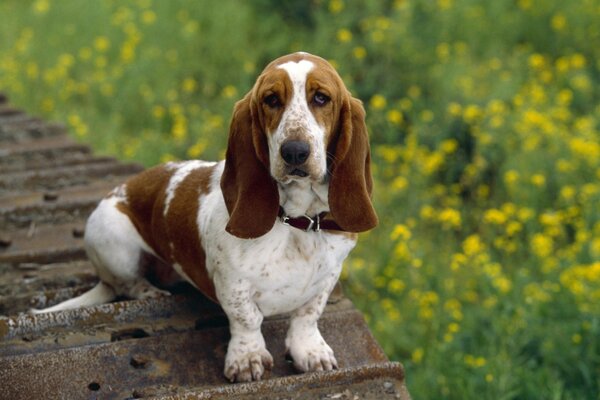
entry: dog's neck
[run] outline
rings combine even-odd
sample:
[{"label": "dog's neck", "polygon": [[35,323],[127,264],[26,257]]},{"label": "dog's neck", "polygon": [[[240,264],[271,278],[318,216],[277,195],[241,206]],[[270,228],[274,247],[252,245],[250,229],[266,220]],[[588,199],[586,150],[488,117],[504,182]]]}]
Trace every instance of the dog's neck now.
[{"label": "dog's neck", "polygon": [[280,206],[284,209],[286,214],[291,217],[297,217],[305,215],[310,216],[314,216],[329,211],[328,196],[328,192],[329,186],[328,182],[320,183],[313,182],[306,180],[299,181],[294,180],[287,184],[278,183],[279,196],[280,200]]}]

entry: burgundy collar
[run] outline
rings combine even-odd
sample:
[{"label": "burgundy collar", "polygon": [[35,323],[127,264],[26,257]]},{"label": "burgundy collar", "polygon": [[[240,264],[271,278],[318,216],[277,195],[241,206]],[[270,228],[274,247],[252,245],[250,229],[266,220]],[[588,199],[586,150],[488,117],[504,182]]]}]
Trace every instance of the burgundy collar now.
[{"label": "burgundy collar", "polygon": [[322,230],[331,230],[344,231],[334,220],[324,219],[328,212],[323,212],[313,217],[305,215],[298,217],[290,217],[285,213],[284,209],[280,206],[278,215],[280,220],[284,225],[288,225],[306,232],[312,231],[318,232]]}]

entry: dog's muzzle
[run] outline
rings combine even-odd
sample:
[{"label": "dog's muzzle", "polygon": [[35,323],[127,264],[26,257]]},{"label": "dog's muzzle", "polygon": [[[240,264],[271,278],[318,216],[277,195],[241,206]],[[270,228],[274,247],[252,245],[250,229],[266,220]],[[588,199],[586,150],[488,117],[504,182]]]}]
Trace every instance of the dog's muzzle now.
[{"label": "dog's muzzle", "polygon": [[305,164],[309,157],[311,152],[310,145],[304,141],[294,140],[288,140],[281,145],[280,152],[281,157],[290,168],[290,175],[302,177],[308,176],[308,173],[301,166]]}]

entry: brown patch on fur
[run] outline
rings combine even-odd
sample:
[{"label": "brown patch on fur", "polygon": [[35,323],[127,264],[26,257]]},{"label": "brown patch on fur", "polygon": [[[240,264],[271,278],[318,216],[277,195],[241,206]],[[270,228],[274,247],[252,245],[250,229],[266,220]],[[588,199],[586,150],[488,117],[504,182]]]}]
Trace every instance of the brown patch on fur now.
[{"label": "brown patch on fur", "polygon": [[370,149],[365,121],[365,112],[360,100],[348,96],[343,102],[340,114],[340,127],[328,147],[328,153],[334,156],[330,167],[331,173],[329,188],[329,203],[332,215],[336,222],[345,230],[349,232],[362,232],[373,228],[378,224],[378,219],[371,202],[372,185],[372,178],[370,168]]},{"label": "brown patch on fur", "polygon": [[[205,295],[216,301],[216,296],[212,282],[209,278],[205,266],[205,254],[200,241],[197,223],[198,204],[200,193],[208,191],[208,184],[214,167],[199,168],[190,172],[177,188],[165,218],[164,211],[166,196],[166,189],[172,176],[176,170],[168,168],[164,164],[142,172],[127,181],[127,202],[117,203],[117,209],[127,215],[144,241],[149,245],[162,261],[172,265],[176,262],[180,264],[185,272],[189,276]],[[174,248],[169,247],[171,242]]]},{"label": "brown patch on fur", "polygon": [[215,289],[206,269],[205,262],[206,255],[202,245],[197,219],[199,211],[202,206],[199,202],[200,194],[209,192],[210,179],[215,167],[201,167],[190,172],[182,181],[176,189],[166,217],[166,225],[169,239],[173,246],[171,253],[171,259],[181,265],[183,270],[198,287],[203,294],[216,301]]},{"label": "brown patch on fur", "polygon": [[126,182],[127,194],[126,203],[117,203],[117,209],[127,215],[134,225],[139,233],[147,244],[165,261],[170,261],[163,256],[168,248],[168,244],[161,238],[166,238],[164,226],[163,209],[166,196],[166,188],[171,177],[174,171],[168,169],[164,164],[144,171],[137,175],[131,178]]},{"label": "brown patch on fur", "polygon": [[[251,93],[251,106],[253,111],[252,115],[263,134],[267,134],[274,133],[280,122],[287,104],[289,104],[293,91],[291,82],[286,71],[281,69],[270,69],[269,73],[263,72],[259,77]],[[264,100],[271,95],[276,95],[281,103],[280,107],[270,107]]]},{"label": "brown patch on fur", "polygon": [[276,183],[269,173],[268,145],[264,131],[257,126],[256,111],[251,111],[251,94],[247,94],[240,102],[236,103],[231,123],[224,170],[221,181],[221,187],[230,218],[226,228],[227,232],[241,238],[254,238],[262,236],[271,229],[276,219],[279,207],[279,198]]}]

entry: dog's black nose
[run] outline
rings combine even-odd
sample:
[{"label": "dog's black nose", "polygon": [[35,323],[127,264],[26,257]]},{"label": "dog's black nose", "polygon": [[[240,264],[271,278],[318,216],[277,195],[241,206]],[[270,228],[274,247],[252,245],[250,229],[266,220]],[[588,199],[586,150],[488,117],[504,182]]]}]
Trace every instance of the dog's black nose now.
[{"label": "dog's black nose", "polygon": [[283,143],[280,149],[280,153],[283,159],[286,163],[290,165],[297,166],[305,163],[308,158],[310,154],[310,147],[308,143],[302,141],[290,140]]}]

